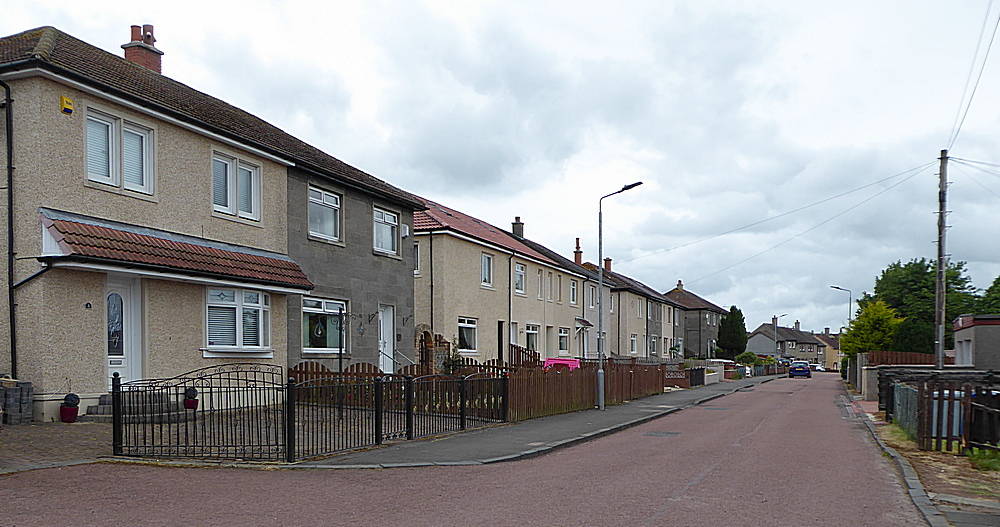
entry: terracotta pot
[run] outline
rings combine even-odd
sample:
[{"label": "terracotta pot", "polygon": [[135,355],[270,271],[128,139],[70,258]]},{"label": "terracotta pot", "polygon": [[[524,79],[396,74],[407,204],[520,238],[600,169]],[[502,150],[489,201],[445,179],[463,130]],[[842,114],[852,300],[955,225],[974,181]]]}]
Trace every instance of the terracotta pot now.
[{"label": "terracotta pot", "polygon": [[79,407],[60,406],[60,418],[62,422],[67,423],[72,423],[76,422],[79,410]]}]

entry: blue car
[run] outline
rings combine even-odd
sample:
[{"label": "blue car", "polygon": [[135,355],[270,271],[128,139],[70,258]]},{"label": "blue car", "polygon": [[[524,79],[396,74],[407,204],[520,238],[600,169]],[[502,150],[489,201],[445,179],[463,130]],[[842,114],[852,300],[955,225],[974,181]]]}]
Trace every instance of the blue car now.
[{"label": "blue car", "polygon": [[798,376],[803,376],[807,378],[811,378],[811,371],[808,362],[804,361],[793,361],[790,365],[788,371],[788,377],[791,378]]}]

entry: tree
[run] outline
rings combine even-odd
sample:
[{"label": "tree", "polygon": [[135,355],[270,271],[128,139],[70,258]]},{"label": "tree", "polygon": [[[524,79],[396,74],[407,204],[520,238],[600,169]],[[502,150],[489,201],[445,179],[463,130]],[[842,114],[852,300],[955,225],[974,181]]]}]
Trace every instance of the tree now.
[{"label": "tree", "polygon": [[747,338],[747,334],[744,317],[741,311],[734,305],[727,314],[722,317],[719,327],[719,336],[717,344],[724,352],[724,358],[732,359],[746,350]]},{"label": "tree", "polygon": [[932,353],[934,352],[933,344],[935,339],[934,334],[934,328],[933,324],[918,318],[908,317],[900,323],[894,336],[892,345],[890,349],[896,351],[909,352]]},{"label": "tree", "polygon": [[852,322],[840,340],[842,351],[847,355],[854,355],[860,352],[887,350],[891,349],[897,329],[904,319],[897,317],[896,311],[880,299],[866,304]]},{"label": "tree", "polygon": [[[905,263],[898,261],[885,268],[876,280],[873,294],[863,293],[858,302],[860,311],[875,301],[881,301],[894,310],[902,317],[911,321],[902,330],[900,347],[884,348],[906,351],[933,350],[934,336],[935,283],[936,279],[935,262],[920,257]],[[946,322],[950,322],[960,314],[975,312],[979,303],[971,278],[966,274],[965,261],[949,263],[946,273]],[[946,323],[946,347],[950,345],[952,331],[950,323]]]},{"label": "tree", "polygon": [[998,276],[979,299],[979,303],[976,310],[976,314],[1000,314],[1000,276]]}]

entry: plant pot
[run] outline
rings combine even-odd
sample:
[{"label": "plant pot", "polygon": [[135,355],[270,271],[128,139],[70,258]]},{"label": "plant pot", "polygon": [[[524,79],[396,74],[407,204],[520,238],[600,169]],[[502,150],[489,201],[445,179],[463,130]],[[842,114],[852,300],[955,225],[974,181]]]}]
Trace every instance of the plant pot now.
[{"label": "plant pot", "polygon": [[184,401],[183,401],[185,409],[192,410],[196,410],[198,407],[198,402],[200,402],[196,399],[184,399]]},{"label": "plant pot", "polygon": [[72,423],[76,422],[79,410],[79,407],[73,406],[73,407],[61,405],[60,408],[60,418],[62,422],[67,423]]}]

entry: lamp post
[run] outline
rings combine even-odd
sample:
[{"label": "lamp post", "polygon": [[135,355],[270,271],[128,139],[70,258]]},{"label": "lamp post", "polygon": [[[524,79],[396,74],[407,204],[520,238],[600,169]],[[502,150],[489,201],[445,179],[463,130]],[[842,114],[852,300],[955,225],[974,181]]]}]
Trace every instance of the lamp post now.
[{"label": "lamp post", "polygon": [[604,344],[603,319],[604,315],[603,304],[604,263],[603,262],[603,228],[602,203],[604,199],[631,189],[643,184],[641,181],[630,184],[624,186],[619,190],[603,196],[599,199],[598,232],[599,252],[598,265],[599,277],[598,300],[598,353],[599,365],[597,373],[597,405],[600,410],[605,410],[605,399]]},{"label": "lamp post", "polygon": [[837,290],[848,292],[849,296],[849,309],[848,326],[852,320],[853,306],[853,294],[851,290],[846,288],[841,287],[836,285],[830,285],[831,288]]},{"label": "lamp post", "polygon": [[772,319],[773,321],[773,328],[774,340],[776,355],[780,357],[781,353],[780,354],[780,349],[778,345],[777,330],[778,326],[778,320],[783,317],[789,315],[787,313],[780,315],[774,315]]}]

